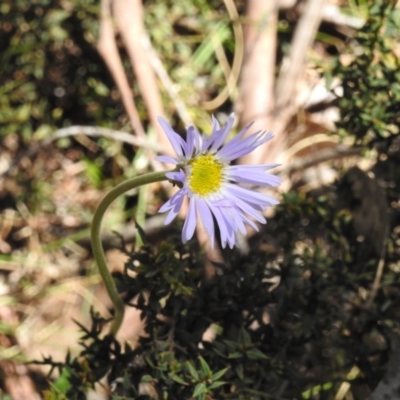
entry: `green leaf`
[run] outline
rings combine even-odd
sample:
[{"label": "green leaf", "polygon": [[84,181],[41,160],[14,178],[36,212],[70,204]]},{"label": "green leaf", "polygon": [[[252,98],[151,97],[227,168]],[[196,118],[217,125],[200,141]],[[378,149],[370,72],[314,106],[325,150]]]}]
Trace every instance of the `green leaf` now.
[{"label": "green leaf", "polygon": [[151,368],[155,369],[155,366],[151,359],[148,357],[144,357],[144,358],[146,362]]},{"label": "green leaf", "polygon": [[[123,381],[123,386],[124,390],[129,391],[132,385],[130,377],[128,372],[126,371],[124,372]],[[142,377],[142,381],[145,382],[144,379],[145,377],[149,377],[149,375],[146,375]],[[149,380],[147,381],[149,382],[153,379]]]},{"label": "green leaf", "polygon": [[44,396],[46,400],[66,400],[66,394],[71,387],[71,383],[69,382],[70,372],[66,369],[64,369],[61,374],[54,383],[50,383],[50,390],[45,391]]},{"label": "green leaf", "polygon": [[269,358],[258,349],[256,348],[254,348],[247,351],[246,354],[250,359],[267,359]]},{"label": "green leaf", "polygon": [[226,358],[226,355],[216,348],[213,348],[214,353],[221,357],[222,358]]},{"label": "green leaf", "polygon": [[214,381],[218,380],[220,378],[226,373],[229,368],[225,368],[217,372],[213,375],[212,374],[211,380]]},{"label": "green leaf", "polygon": [[214,382],[207,388],[210,390],[217,388],[224,385],[225,384],[227,383],[223,381],[216,381],[218,382]]},{"label": "green leaf", "polygon": [[239,358],[243,357],[243,354],[239,352],[232,352],[234,353],[229,353],[228,358],[232,359]]},{"label": "green leaf", "polygon": [[207,363],[203,358],[204,357],[199,356],[199,360],[200,360],[201,367],[203,374],[207,377],[211,376],[212,372]]},{"label": "green leaf", "polygon": [[63,21],[70,16],[70,12],[62,9],[53,9],[48,12],[45,17],[45,24],[48,25],[57,25],[61,23]]},{"label": "green leaf", "polygon": [[199,397],[201,395],[205,394],[207,391],[206,385],[203,383],[198,383],[195,388],[193,393],[192,397]]},{"label": "green leaf", "polygon": [[236,367],[236,372],[238,376],[241,380],[244,380],[244,374],[243,365],[241,364]]},{"label": "green leaf", "polygon": [[92,77],[90,77],[87,82],[88,84],[88,86],[92,87],[95,91],[97,95],[104,97],[109,95],[109,90],[107,86],[98,80]]},{"label": "green leaf", "polygon": [[187,364],[189,371],[193,378],[197,381],[200,379],[199,376],[199,375],[197,371],[194,367],[190,361],[188,361]]},{"label": "green leaf", "polygon": [[87,158],[86,158],[81,161],[85,164],[85,171],[86,175],[91,182],[96,186],[99,186],[102,180],[102,174],[101,167],[94,162]]},{"label": "green leaf", "polygon": [[237,348],[237,343],[235,341],[227,340],[222,341],[226,344],[229,349],[229,350],[233,350]]},{"label": "green leaf", "polygon": [[251,344],[251,338],[248,332],[243,328],[240,329],[239,335],[238,342],[243,344],[246,345],[246,346]]},{"label": "green leaf", "polygon": [[223,328],[222,326],[215,323],[214,323],[210,325],[210,327],[217,335],[221,335],[223,332]]},{"label": "green leaf", "polygon": [[176,382],[183,385],[188,385],[188,383],[187,383],[179,376],[174,374],[170,374],[169,377]]},{"label": "green leaf", "polygon": [[214,53],[215,44],[214,44],[213,40],[217,39],[221,43],[225,41],[229,36],[230,33],[229,28],[225,21],[217,23],[212,32],[208,35],[197,49],[193,54],[192,59],[194,64],[198,66],[202,66],[211,58]]},{"label": "green leaf", "polygon": [[17,109],[15,117],[18,121],[18,122],[22,122],[28,120],[31,114],[31,106],[28,102],[28,104],[24,104]]},{"label": "green leaf", "polygon": [[154,380],[152,376],[150,375],[143,375],[141,378],[141,382],[143,382],[148,383],[153,381]]},{"label": "green leaf", "polygon": [[54,130],[50,125],[46,124],[41,124],[36,130],[34,133],[34,138],[37,140],[41,140],[51,135],[54,131]]}]

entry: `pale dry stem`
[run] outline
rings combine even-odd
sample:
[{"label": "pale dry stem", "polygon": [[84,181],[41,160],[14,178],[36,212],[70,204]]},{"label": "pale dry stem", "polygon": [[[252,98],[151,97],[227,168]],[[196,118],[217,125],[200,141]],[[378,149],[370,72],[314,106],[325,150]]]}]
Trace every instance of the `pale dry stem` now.
[{"label": "pale dry stem", "polygon": [[129,56],[151,122],[155,128],[157,133],[157,139],[163,149],[164,154],[174,155],[173,149],[157,120],[157,116],[164,116],[164,111],[154,71],[152,67],[148,56],[143,46],[143,39],[146,35],[143,19],[143,6],[140,0],[114,0],[112,6],[117,30],[120,34],[122,38]]},{"label": "pale dry stem", "polygon": [[131,123],[134,131],[138,137],[146,137],[145,132],[140,120],[133,98],[133,94],[130,88],[122,63],[118,50],[116,42],[114,28],[111,13],[111,0],[101,0],[101,8],[100,31],[97,47],[100,54],[104,60],[117,86],[122,98],[122,101]]},{"label": "pale dry stem", "polygon": [[[236,110],[239,116],[241,127],[246,126],[249,122],[254,121],[254,124],[248,134],[253,133],[254,131],[267,129],[272,126],[272,112],[274,108],[274,84],[276,40],[278,5],[278,1],[249,0],[247,4],[246,20],[249,21],[245,28],[245,60],[242,70],[239,85],[239,98],[236,106]],[[239,162],[243,164],[249,164],[264,163],[264,147],[259,147],[249,155],[242,157]]]}]

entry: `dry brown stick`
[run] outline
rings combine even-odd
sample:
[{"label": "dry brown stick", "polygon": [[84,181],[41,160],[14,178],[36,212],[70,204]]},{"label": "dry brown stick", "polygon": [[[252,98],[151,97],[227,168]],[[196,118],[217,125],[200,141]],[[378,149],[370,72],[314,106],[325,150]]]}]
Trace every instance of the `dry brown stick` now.
[{"label": "dry brown stick", "polygon": [[[296,86],[304,70],[304,65],[308,48],[312,45],[321,20],[321,12],[324,0],[308,0],[305,8],[296,27],[292,41],[289,56],[280,71],[277,82],[276,93],[276,102],[273,128],[276,138],[272,144],[273,148],[272,151],[275,155],[278,162],[282,150],[287,148],[287,136],[285,133],[288,123],[296,112],[296,105],[294,101],[296,90]],[[281,160],[284,162],[288,160]]]},{"label": "dry brown stick", "polygon": [[365,24],[365,20],[359,17],[355,16],[348,15],[343,13],[338,5],[332,4],[324,4],[322,10],[322,17],[323,21],[332,23],[336,25],[343,26],[355,29],[359,29]]},{"label": "dry brown stick", "polygon": [[296,86],[300,77],[303,73],[304,64],[306,59],[307,51],[313,42],[321,20],[322,8],[325,0],[308,0],[304,10],[296,26],[290,49],[289,57],[285,60],[278,76],[276,94],[276,112],[279,116],[280,111],[284,109],[291,102],[296,91]]},{"label": "dry brown stick", "polygon": [[[10,166],[0,174],[0,178],[4,176],[8,176],[16,167],[24,157],[32,158],[38,151],[56,140],[66,137],[74,136],[83,134],[84,135],[94,137],[104,137],[130,144],[134,146],[140,147],[152,152],[160,152],[161,150],[160,146],[154,143],[145,137],[136,137],[128,133],[106,128],[94,126],[79,126],[79,125],[59,129],[52,135],[31,146],[26,152],[14,159]],[[160,164],[155,161],[153,155],[151,161],[151,162],[155,168],[159,168],[152,163]]]},{"label": "dry brown stick", "polygon": [[224,0],[228,13],[233,23],[233,30],[235,38],[235,51],[231,70],[225,88],[213,100],[201,103],[203,109],[210,110],[218,108],[233,92],[236,86],[243,60],[244,52],[244,42],[242,25],[239,20],[239,16],[235,5],[232,0]]},{"label": "dry brown stick", "polygon": [[101,0],[101,11],[100,30],[97,48],[100,54],[104,60],[121,94],[123,104],[131,122],[133,129],[137,136],[142,137],[146,137],[145,132],[140,120],[140,118],[133,99],[133,95],[128,82],[118,50],[115,38],[115,34],[111,14],[111,0]]},{"label": "dry brown stick", "polygon": [[150,61],[157,75],[164,86],[165,89],[174,103],[175,107],[180,118],[186,126],[192,125],[192,121],[190,116],[187,110],[176,89],[174,84],[169,76],[160,59],[154,50],[151,44],[149,37],[146,34],[142,39],[143,46],[146,51]]},{"label": "dry brown stick", "polygon": [[80,135],[82,134],[87,136],[96,137],[105,137],[122,142],[131,144],[132,146],[139,147],[151,150],[155,152],[160,152],[160,147],[156,143],[152,143],[147,137],[136,137],[128,133],[124,132],[101,127],[91,126],[80,126],[79,125],[59,129],[52,135],[47,138],[41,142],[41,146],[45,146],[56,140],[66,137]]},{"label": "dry brown stick", "polygon": [[382,248],[374,280],[366,303],[367,307],[371,307],[372,304],[381,286],[381,282],[383,274],[385,263],[386,247],[389,234],[389,230],[387,226],[385,232],[382,242]]},{"label": "dry brown stick", "polygon": [[[130,88],[122,63],[118,50],[115,38],[115,34],[113,22],[111,14],[111,4],[112,0],[102,0],[101,7],[100,33],[97,47],[112,75],[121,94],[123,103],[132,125],[133,129],[137,136],[144,139],[146,135],[133,99],[133,94]],[[161,170],[161,165],[154,158],[153,152],[147,147],[147,155],[155,171],[156,170]]]},{"label": "dry brown stick", "polygon": [[332,161],[332,160],[360,155],[362,151],[362,147],[349,147],[339,144],[335,148],[329,149],[324,149],[320,151],[315,155],[310,156],[306,158],[296,159],[285,165],[283,165],[277,169],[283,174],[290,174],[296,171],[303,170],[310,167],[317,165],[324,162]]},{"label": "dry brown stick", "polygon": [[113,10],[116,26],[123,40],[129,56],[142,95],[151,121],[157,132],[157,139],[163,149],[164,154],[174,155],[173,149],[157,120],[157,116],[164,116],[164,112],[155,74],[148,57],[143,47],[143,39],[146,34],[143,19],[143,7],[140,0],[113,0]]},{"label": "dry brown stick", "polygon": [[369,296],[366,303],[367,307],[370,307],[375,299],[376,296],[381,285],[381,281],[383,273],[385,262],[384,256],[382,256],[379,261],[378,264],[376,273]]},{"label": "dry brown stick", "polygon": [[[274,106],[274,86],[275,64],[276,40],[278,0],[249,0],[247,3],[246,20],[250,22],[245,26],[245,61],[242,68],[239,86],[239,98],[236,105],[236,110],[239,116],[240,122],[240,126],[244,126],[254,120],[254,124],[249,133],[259,130],[264,130],[269,129],[272,125],[272,113]],[[250,154],[240,159],[240,162],[244,164],[266,162],[260,159],[264,156],[264,146],[258,148]]]},{"label": "dry brown stick", "polygon": [[[224,49],[223,45],[216,34],[210,37],[214,47],[214,51],[217,59],[221,68],[223,74],[226,81],[226,87],[230,87],[229,91],[231,95],[236,84],[236,82],[233,77],[231,72],[231,68]],[[225,101],[228,95],[222,100]]]},{"label": "dry brown stick", "polygon": [[296,93],[296,86],[300,77],[303,73],[308,48],[312,45],[321,20],[321,12],[324,0],[308,0],[308,1],[297,25],[293,37],[289,56],[282,67],[279,74],[276,86],[276,101],[274,111],[273,123],[271,127],[276,137],[270,144],[259,148],[258,157],[253,161],[257,163],[267,161],[270,162],[288,162],[282,158],[283,152],[287,147],[287,135],[285,131],[290,120],[296,112],[296,105],[294,101]]}]

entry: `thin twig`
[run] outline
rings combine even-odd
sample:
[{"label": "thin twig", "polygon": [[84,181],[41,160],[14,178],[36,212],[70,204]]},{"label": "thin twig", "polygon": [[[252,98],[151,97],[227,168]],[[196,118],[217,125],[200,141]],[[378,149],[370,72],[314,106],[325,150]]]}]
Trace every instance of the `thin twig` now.
[{"label": "thin twig", "polygon": [[130,88],[122,63],[118,50],[116,42],[114,29],[111,14],[111,0],[101,0],[101,14],[99,36],[97,47],[98,51],[103,58],[114,80],[121,95],[124,106],[129,118],[134,131],[138,137],[146,137],[145,132],[140,120],[138,112],[133,99],[133,94]]},{"label": "thin twig", "polygon": [[172,156],[174,153],[172,146],[158,122],[156,117],[164,116],[164,111],[158,86],[155,74],[150,62],[148,55],[143,46],[143,39],[146,35],[146,31],[143,19],[143,6],[141,0],[113,0],[113,11],[115,19],[116,28],[121,36],[128,54],[150,119],[157,132],[157,140],[162,147],[164,153]]},{"label": "thin twig", "polygon": [[322,7],[325,0],[308,0],[304,10],[296,26],[290,49],[290,53],[288,57],[284,62],[279,74],[277,82],[276,99],[276,111],[278,118],[280,113],[293,99],[299,78],[303,72],[304,63],[306,59],[307,51],[313,43],[317,30],[321,21],[322,11]]},{"label": "thin twig", "polygon": [[188,112],[176,89],[176,85],[172,81],[162,63],[160,59],[154,50],[151,44],[149,37],[145,34],[142,39],[143,48],[145,49],[150,62],[152,66],[167,92],[174,103],[175,107],[180,118],[186,126],[192,125],[192,121]]},{"label": "thin twig", "polygon": [[[245,34],[245,61],[242,68],[239,86],[239,98],[235,105],[236,111],[239,116],[241,128],[254,120],[254,124],[248,134],[261,130],[270,129],[272,125],[272,112],[274,108],[274,88],[276,43],[278,6],[279,0],[266,1],[262,0],[249,0],[247,4]],[[268,163],[264,156],[265,146],[260,146],[250,154],[243,157],[238,161],[243,164]],[[273,142],[268,147],[277,143],[275,138]]]},{"label": "thin twig", "polygon": [[353,16],[347,15],[341,12],[341,10],[339,6],[332,4],[324,4],[322,10],[322,17],[323,21],[332,23],[336,25],[344,26],[355,29],[359,29],[365,24],[365,20],[361,18]]},{"label": "thin twig", "polygon": [[[235,4],[232,0],[224,0],[228,13],[233,23],[233,29],[235,41],[235,51],[231,69],[227,79],[226,78],[227,84],[221,92],[213,100],[204,102],[201,105],[204,109],[209,110],[215,109],[225,102],[228,97],[231,96],[236,87],[237,82],[239,77],[244,55],[244,39],[243,30]],[[217,57],[218,57],[218,49],[215,44],[215,40],[213,40]]]},{"label": "thin twig", "polygon": [[[283,153],[287,146],[287,136],[285,133],[288,124],[295,113],[297,106],[294,101],[298,79],[303,73],[308,48],[312,45],[321,20],[321,11],[324,0],[308,0],[303,13],[300,18],[295,30],[290,49],[290,53],[288,57],[280,71],[277,82],[275,95],[276,101],[274,109],[274,118],[272,124],[269,125],[276,137],[271,143],[263,147],[259,147],[257,157],[253,162],[265,162],[266,159],[270,162],[287,162],[283,158]],[[263,129],[269,128],[266,124]]]},{"label": "thin twig", "polygon": [[[161,149],[159,145],[150,141],[146,138],[136,137],[128,133],[100,127],[86,126],[70,126],[72,127],[62,128],[56,131],[53,135],[48,137],[34,145],[21,155],[16,158],[8,168],[0,174],[0,178],[9,174],[19,163],[24,157],[32,157],[42,148],[61,138],[79,135],[81,134],[93,137],[105,137],[114,140],[116,140],[133,145],[133,146],[142,147],[150,151],[159,152]],[[151,161],[155,163],[155,160]]]},{"label": "thin twig", "polygon": [[[101,7],[100,32],[97,47],[99,52],[103,58],[114,80],[121,95],[124,106],[130,120],[133,129],[137,136],[141,138],[146,138],[146,134],[140,119],[134,100],[133,94],[127,79],[117,46],[115,36],[114,26],[111,14],[111,10],[112,0],[101,0]],[[147,146],[147,156],[154,170],[161,170],[162,168],[159,162],[155,160],[151,149]],[[169,149],[167,144],[166,150]],[[157,132],[160,133],[158,128]],[[163,143],[162,139],[160,142]],[[124,141],[129,143],[129,141]]]},{"label": "thin twig", "polygon": [[375,276],[369,296],[367,300],[366,304],[368,308],[371,307],[372,304],[381,286],[381,281],[383,273],[385,262],[386,248],[387,240],[389,233],[389,229],[387,225],[385,231],[382,241],[382,248],[380,257]]},{"label": "thin twig", "polygon": [[51,136],[42,141],[41,145],[47,145],[58,139],[82,134],[93,137],[104,137],[130,144],[136,147],[140,147],[152,150],[152,151],[159,152],[161,147],[155,143],[152,143],[149,139],[140,137],[136,137],[128,133],[110,129],[101,127],[91,126],[80,126],[78,125],[59,129]]},{"label": "thin twig", "polygon": [[339,145],[337,147],[329,149],[322,150],[312,157],[306,159],[302,159],[294,160],[286,167],[281,169],[279,167],[276,169],[283,172],[289,174],[295,171],[303,170],[318,164],[336,159],[345,157],[349,156],[360,155],[363,149],[359,147],[348,148],[347,146]]},{"label": "thin twig", "polygon": [[376,296],[381,285],[381,281],[383,273],[385,262],[385,260],[382,256],[379,261],[376,273],[373,284],[372,285],[371,291],[368,298],[366,303],[367,307],[371,306]]}]

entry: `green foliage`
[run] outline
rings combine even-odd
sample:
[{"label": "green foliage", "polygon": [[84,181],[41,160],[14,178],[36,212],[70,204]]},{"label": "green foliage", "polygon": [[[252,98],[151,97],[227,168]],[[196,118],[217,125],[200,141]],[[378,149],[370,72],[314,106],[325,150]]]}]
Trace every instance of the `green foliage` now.
[{"label": "green foliage", "polygon": [[68,369],[64,369],[61,375],[57,378],[55,382],[50,384],[51,390],[45,392],[44,395],[45,400],[68,400],[66,395],[71,389],[70,374]]},{"label": "green foliage", "polygon": [[[129,257],[125,274],[118,282],[128,304],[139,309],[146,320],[145,334],[134,349],[127,346],[123,349],[111,337],[98,338],[103,321],[94,315],[92,330],[85,331],[84,350],[76,360],[69,359],[64,365],[56,364],[57,368],[69,370],[72,385],[66,396],[71,399],[82,399],[87,388],[107,373],[114,399],[175,399],[180,398],[221,399],[310,398],[310,393],[322,393],[332,399],[351,367],[357,365],[362,372],[359,381],[375,382],[378,378],[370,375],[375,366],[370,356],[374,350],[366,344],[386,335],[387,330],[400,316],[400,298],[389,288],[400,284],[399,276],[393,271],[386,272],[382,291],[372,309],[365,309],[361,289],[369,287],[375,272],[377,260],[362,265],[355,256],[358,244],[349,232],[351,217],[335,208],[324,198],[315,198],[291,193],[286,195],[269,226],[275,237],[265,236],[251,245],[252,251],[248,255],[226,252],[226,264],[216,266],[219,272],[211,280],[203,277],[203,256],[194,245],[182,246],[178,234],[155,246],[146,245],[133,255],[125,250]],[[263,241],[273,246],[273,251],[263,250]],[[390,252],[389,256],[400,260],[399,252]],[[279,286],[271,290],[275,278],[280,280]]]},{"label": "green foliage", "polygon": [[231,59],[235,48],[235,42],[232,29],[232,22],[228,17],[224,3],[216,0],[210,1],[197,0],[185,2],[178,2],[171,0],[152,0],[146,4],[145,21],[154,46],[162,58],[163,63],[169,72],[172,80],[177,86],[181,97],[185,99],[185,106],[194,114],[199,114],[198,103],[203,100],[208,100],[216,96],[221,87],[226,86],[226,78],[216,55],[217,42],[224,49],[227,59]]},{"label": "green foliage", "polygon": [[[106,376],[110,386],[112,399],[237,399],[241,400],[311,398],[332,399],[355,365],[362,371],[355,381],[374,386],[382,375],[382,366],[388,354],[387,336],[400,317],[399,296],[400,234],[398,217],[390,222],[385,257],[386,265],[381,289],[371,307],[366,307],[366,299],[376,272],[377,255],[361,260],[358,256],[361,246],[357,239],[351,202],[341,209],[326,195],[316,196],[287,193],[265,232],[251,243],[249,255],[228,251],[224,254],[225,264],[215,264],[217,274],[209,280],[204,277],[204,256],[194,244],[182,245],[178,234],[169,236],[167,241],[153,245],[147,244],[133,254],[123,248],[129,259],[117,284],[127,304],[140,310],[146,321],[145,334],[134,348],[121,345],[111,337],[101,334],[105,321],[94,313],[90,330],[83,327],[82,350],[78,357],[67,356],[60,364],[47,357],[43,362],[59,370],[60,375],[44,394],[47,400],[85,400],[88,390]],[[58,126],[79,123],[112,125],[123,113],[111,96],[113,85],[94,47],[98,24],[99,2],[94,0],[64,2],[2,0],[0,7],[1,17],[6,20],[0,32],[0,137],[17,132],[25,142],[46,137]],[[399,38],[399,11],[384,1],[376,1],[368,9],[367,22],[356,36],[350,63],[337,62],[331,73],[342,81],[344,95],[336,100],[342,117],[338,125],[343,136],[353,135],[357,144],[372,146],[379,142],[384,152],[397,137],[400,107],[399,62],[392,51]],[[230,22],[221,11],[222,2],[197,0],[189,2],[155,0],[146,2],[146,22],[154,44],[189,106],[199,103],[193,95],[199,87],[205,99],[213,96],[225,79],[216,59],[210,38],[216,36],[231,58],[234,47]],[[398,204],[400,179],[398,163],[379,165],[390,170],[387,193],[388,202]],[[100,185],[107,173],[100,162],[83,157],[91,184]],[[47,197],[50,189],[44,181],[24,187],[30,196]]]},{"label": "green foliage", "polygon": [[0,137],[13,133],[19,134],[25,142],[41,139],[51,134],[58,127],[81,122],[104,125],[105,120],[118,118],[118,108],[109,94],[113,84],[94,46],[98,29],[99,2],[92,0],[64,2],[60,1],[19,1],[3,0],[0,7],[0,17],[3,22],[0,33]]},{"label": "green foliage", "polygon": [[400,59],[394,50],[400,39],[400,10],[394,6],[394,2],[381,0],[371,2],[365,24],[357,33],[350,55],[351,63],[339,61],[348,58],[342,56],[338,58],[332,72],[333,76],[340,78],[344,93],[336,100],[342,117],[338,123],[339,131],[343,136],[354,136],[356,142],[371,145],[387,138],[392,138],[399,133],[400,103]]}]

